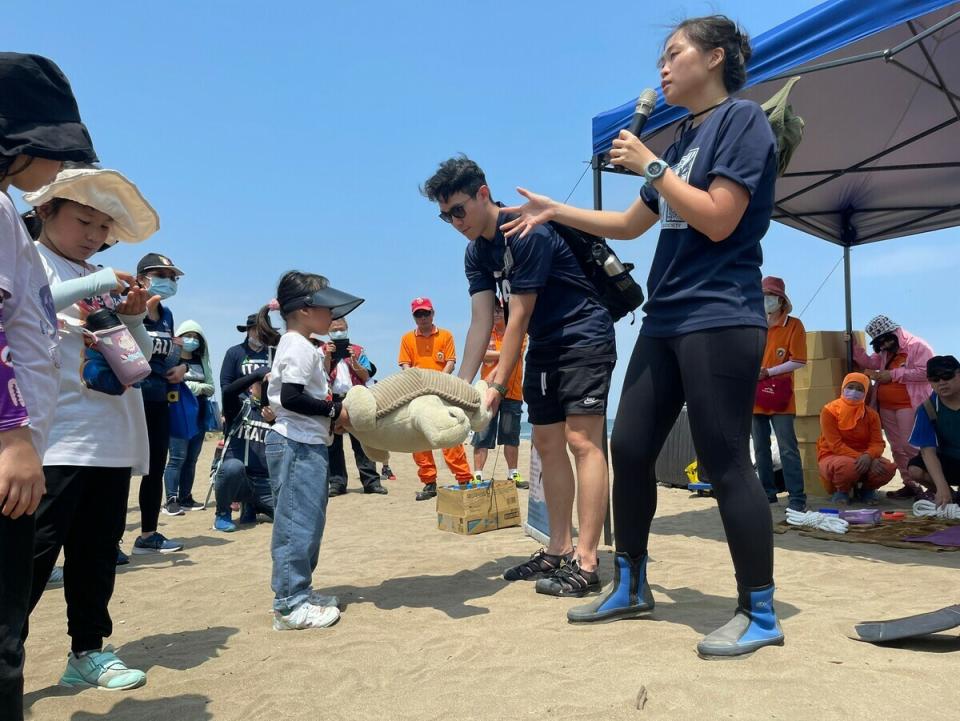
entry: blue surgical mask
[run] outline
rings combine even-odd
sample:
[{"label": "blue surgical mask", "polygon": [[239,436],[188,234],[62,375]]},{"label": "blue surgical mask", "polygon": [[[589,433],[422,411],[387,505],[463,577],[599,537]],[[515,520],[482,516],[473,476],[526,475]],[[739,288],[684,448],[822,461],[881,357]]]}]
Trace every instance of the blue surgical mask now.
[{"label": "blue surgical mask", "polygon": [[190,337],[183,337],[183,349],[188,352],[195,352],[199,348],[200,344],[199,339]]},{"label": "blue surgical mask", "polygon": [[165,278],[151,277],[149,291],[154,295],[159,295],[161,300],[165,300],[177,294],[177,281],[169,278]]},{"label": "blue surgical mask", "polygon": [[856,402],[858,403],[864,400],[866,394],[864,391],[860,391],[852,389],[845,388],[842,392],[843,398],[852,402]]},{"label": "blue surgical mask", "polygon": [[781,299],[777,296],[764,295],[764,306],[766,314],[772,314],[776,312],[780,309],[780,303]]},{"label": "blue surgical mask", "polygon": [[329,334],[330,339],[335,341],[338,340],[347,340],[349,336],[348,335],[348,331],[344,330],[339,330],[337,331],[330,331]]}]

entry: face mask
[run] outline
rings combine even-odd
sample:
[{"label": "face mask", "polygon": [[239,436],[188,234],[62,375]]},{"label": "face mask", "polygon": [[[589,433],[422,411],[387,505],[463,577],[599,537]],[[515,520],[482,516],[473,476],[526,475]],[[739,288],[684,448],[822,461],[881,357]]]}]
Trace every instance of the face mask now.
[{"label": "face mask", "polygon": [[150,281],[149,291],[154,295],[159,295],[163,301],[177,294],[177,281],[167,278],[159,278],[153,277]]},{"label": "face mask", "polygon": [[347,340],[349,336],[348,335],[348,331],[344,330],[338,331],[330,331],[329,334],[330,339],[335,341],[340,340]]},{"label": "face mask", "polygon": [[780,309],[781,299],[777,296],[772,296],[766,295],[764,298],[764,306],[766,314],[772,314],[776,312]]},{"label": "face mask", "polygon": [[864,399],[866,394],[865,391],[861,391],[850,389],[845,388],[842,392],[843,398],[850,401],[858,403]]},{"label": "face mask", "polygon": [[200,344],[200,340],[195,338],[189,337],[184,337],[183,340],[183,349],[188,352],[195,352],[199,348]]}]

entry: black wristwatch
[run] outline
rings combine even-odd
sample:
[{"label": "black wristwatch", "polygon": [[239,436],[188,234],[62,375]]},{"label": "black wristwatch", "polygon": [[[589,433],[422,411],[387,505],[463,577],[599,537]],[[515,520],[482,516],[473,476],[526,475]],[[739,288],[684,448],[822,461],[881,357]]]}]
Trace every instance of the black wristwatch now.
[{"label": "black wristwatch", "polygon": [[504,398],[507,394],[507,387],[501,384],[494,382],[490,382],[489,386],[495,390]]}]

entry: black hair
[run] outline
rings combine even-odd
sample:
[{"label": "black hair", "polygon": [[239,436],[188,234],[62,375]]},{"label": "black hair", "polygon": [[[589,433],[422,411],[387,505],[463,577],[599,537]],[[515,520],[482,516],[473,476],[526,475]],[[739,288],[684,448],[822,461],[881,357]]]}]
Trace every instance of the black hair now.
[{"label": "black hair", "polygon": [[13,156],[0,154],[0,182],[7,177],[10,169],[17,156]]},{"label": "black hair", "polygon": [[[30,235],[34,241],[39,240],[43,227],[44,220],[39,213],[37,208],[31,208],[31,210],[24,212],[21,217]],[[60,197],[55,197],[43,205],[49,209],[48,218],[53,218],[67,202],[76,202]],[[100,165],[75,161],[63,161],[61,170],[72,169],[99,169]],[[3,163],[11,159],[7,156],[0,156],[0,180],[4,175],[5,170]],[[109,244],[104,244],[100,249],[101,251],[109,247]],[[84,207],[82,203],[76,203]]]},{"label": "black hair", "polygon": [[328,280],[321,275],[292,270],[283,274],[278,283],[276,297],[280,307],[281,316],[285,318],[293,311],[283,312],[284,306],[297,299],[305,297],[328,286]]},{"label": "black hair", "polygon": [[428,179],[420,189],[421,194],[433,202],[444,202],[453,195],[459,192],[463,192],[471,197],[475,197],[480,188],[487,184],[484,173],[477,163],[469,159],[464,153],[440,163],[436,173]]},{"label": "black hair", "polygon": [[270,307],[265,305],[258,311],[253,327],[260,342],[269,347],[274,347],[278,344],[281,337],[280,333],[273,326],[269,318]]},{"label": "black hair", "polygon": [[673,28],[668,39],[680,31],[703,53],[721,47],[724,51],[723,82],[728,93],[735,93],[744,86],[747,76],[746,67],[752,55],[752,49],[748,35],[736,22],[723,15],[713,15],[683,20]]}]

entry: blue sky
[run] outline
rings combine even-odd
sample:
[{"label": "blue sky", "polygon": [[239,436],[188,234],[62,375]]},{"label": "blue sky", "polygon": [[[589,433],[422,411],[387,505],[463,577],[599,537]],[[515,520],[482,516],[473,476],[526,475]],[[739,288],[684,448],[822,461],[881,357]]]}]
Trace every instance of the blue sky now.
[{"label": "blue sky", "polygon": [[[179,294],[169,302],[178,322],[192,317],[205,327],[217,367],[227,347],[242,339],[233,327],[273,295],[277,278],[290,267],[322,273],[337,286],[368,299],[351,317],[351,335],[385,372],[395,367],[400,335],[413,327],[408,302],[419,294],[433,298],[439,325],[453,330],[460,351],[470,316],[462,265],[464,238],[436,218],[436,208],[419,195],[418,187],[444,158],[462,151],[481,163],[496,198],[513,203],[516,184],[562,199],[572,190],[591,152],[591,116],[622,103],[657,82],[655,63],[666,29],[684,17],[721,11],[737,19],[755,36],[815,5],[812,1],[663,3],[583,2],[462,3],[429,1],[414,3],[101,2],[15,3],[5,9],[6,48],[51,56],[69,76],[104,167],[118,168],[136,183],[161,215],[161,232],[139,246],[117,247],[96,257],[96,261],[130,271],[146,251],[165,252],[186,272]],[[959,353],[951,278],[960,267],[956,229],[873,244],[853,251],[854,323],[860,328],[876,313],[885,313],[930,342],[936,351]],[[764,241],[764,273],[783,276],[797,312],[806,305],[841,256],[840,248],[774,223]],[[802,317],[808,329],[840,329],[843,324],[843,268],[837,268]],[[604,201],[607,208],[625,208],[640,189],[637,179],[606,176]],[[657,235],[653,231],[616,249],[646,277]],[[637,327],[618,323],[619,355],[613,398],[617,397]],[[593,204],[589,173],[570,198],[574,204]]]}]

